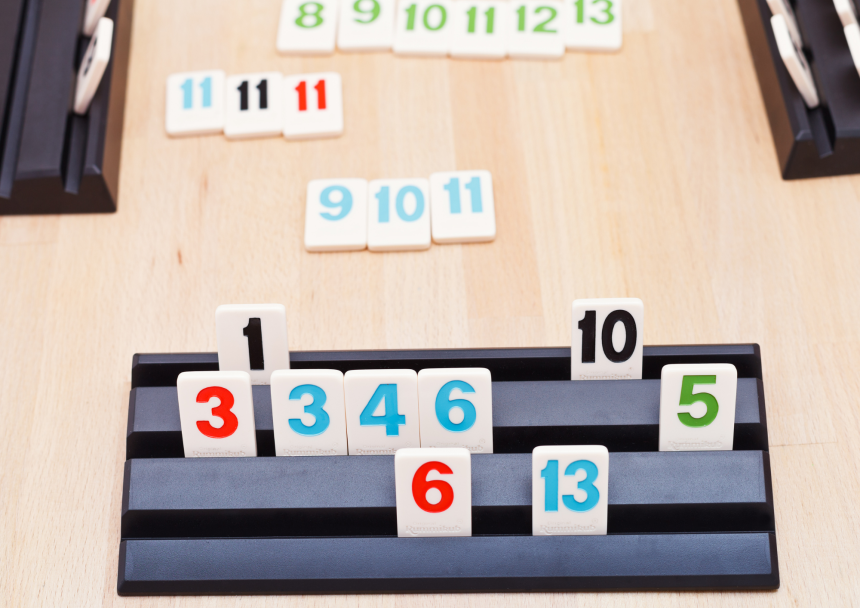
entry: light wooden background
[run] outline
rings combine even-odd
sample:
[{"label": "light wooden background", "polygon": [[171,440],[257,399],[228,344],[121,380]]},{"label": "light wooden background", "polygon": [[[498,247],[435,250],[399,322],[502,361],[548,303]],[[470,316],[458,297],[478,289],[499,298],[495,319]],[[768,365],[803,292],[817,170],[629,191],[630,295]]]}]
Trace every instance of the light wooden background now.
[{"label": "light wooden background", "polygon": [[[516,606],[833,606],[859,604],[860,394],[860,177],[783,183],[735,1],[626,0],[624,51],[614,55],[567,54],[562,62],[474,62],[396,58],[388,53],[307,59],[279,57],[274,48],[280,0],[136,0],[118,211],[115,215],[0,219],[0,597],[7,606],[253,606],[506,608]],[[573,298],[638,295],[646,304],[645,344],[757,342],[762,345],[782,585],[778,592],[698,594],[690,593],[174,598],[118,598],[116,591],[122,476],[131,358],[135,352],[215,351],[214,310],[221,303],[281,301],[287,308],[292,350],[568,345]],[[327,177],[424,177],[437,170],[488,168],[494,177],[499,238],[490,245],[436,246],[422,253],[308,254],[302,248],[304,193],[308,179]],[[164,133],[164,81],[171,72],[206,68],[239,72],[337,70],[344,78],[346,133],[335,140],[291,144],[280,138],[232,143],[219,136],[171,140]]]}]

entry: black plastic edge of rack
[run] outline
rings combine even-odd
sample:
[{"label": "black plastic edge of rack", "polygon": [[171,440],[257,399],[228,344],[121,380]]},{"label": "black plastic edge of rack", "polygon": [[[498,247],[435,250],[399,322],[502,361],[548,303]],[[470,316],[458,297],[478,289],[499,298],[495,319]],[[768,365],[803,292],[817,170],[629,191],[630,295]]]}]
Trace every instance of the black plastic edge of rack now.
[{"label": "black plastic edge of rack", "polygon": [[[0,215],[22,215],[100,213],[116,212],[119,193],[119,172],[132,27],[133,0],[112,0],[105,16],[114,20],[114,35],[110,60],[86,116],[79,116],[71,112],[70,103],[64,118],[66,126],[61,163],[48,175],[19,178],[17,171],[24,126],[30,105],[42,103],[30,94],[32,64],[37,49],[26,47],[28,38],[24,32],[16,68],[16,76],[7,111],[7,125],[0,169],[0,190],[9,192],[0,197]],[[28,0],[26,17],[21,28],[37,29],[42,0]],[[55,27],[79,29],[80,23],[68,19]],[[34,44],[49,44],[52,37],[45,35]],[[55,100],[61,93],[55,92],[46,96],[46,102]],[[87,39],[79,39],[76,45],[80,61],[80,49]]]},{"label": "black plastic edge of rack", "polygon": [[[415,369],[450,367],[484,367],[490,369],[494,381],[555,380],[570,380],[570,347],[549,347],[543,348],[433,349],[421,350],[296,351],[290,352],[290,364],[293,369],[336,369],[344,372],[354,369]],[[643,350],[643,379],[658,379],[663,365],[679,363],[732,363],[737,369],[739,378],[750,377],[763,378],[759,344],[728,344],[724,345],[691,345],[645,346]],[[131,388],[145,386],[175,386],[177,376],[183,371],[218,371],[218,353],[178,353],[174,354],[135,354],[132,361]]]},{"label": "black plastic edge of rack", "polygon": [[492,592],[684,590],[772,590],[780,587],[775,533],[748,533],[744,534],[680,534],[664,535],[447,537],[406,539],[396,538],[164,539],[121,541],[117,590],[122,596],[147,595],[311,594]]},{"label": "black plastic edge of rack", "polygon": [[780,57],[770,22],[771,13],[765,0],[737,0],[776,150],[782,178],[788,180],[860,173],[860,76],[854,66],[840,20],[832,2],[813,0],[791,0],[804,40],[804,51],[812,69],[821,102],[815,109],[808,109]]}]

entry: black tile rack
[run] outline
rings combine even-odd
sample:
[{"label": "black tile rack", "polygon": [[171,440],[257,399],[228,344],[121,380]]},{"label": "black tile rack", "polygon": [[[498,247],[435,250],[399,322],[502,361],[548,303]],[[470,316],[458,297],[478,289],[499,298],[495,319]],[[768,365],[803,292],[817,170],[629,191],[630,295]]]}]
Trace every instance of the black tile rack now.
[{"label": "black tile rack", "polygon": [[4,0],[0,5],[0,199],[0,215],[112,212],[116,210],[133,0],[112,0],[106,15],[115,23],[111,59],[87,114],[81,117],[72,112],[77,70],[89,40],[80,33],[86,0]]},{"label": "black tile rack", "polygon": [[[292,368],[366,369],[482,366],[492,370],[495,454],[477,454],[472,458],[473,538],[397,538],[392,456],[274,458],[269,387],[253,387],[260,457],[243,459],[186,459],[182,457],[175,383],[179,372],[217,369],[217,354],[134,355],[123,489],[118,588],[120,595],[554,591],[575,590],[777,589],[779,584],[774,511],[760,355],[758,345],[644,347],[644,380],[571,382],[569,348],[397,351],[291,352]],[[537,444],[603,443],[610,451],[608,536],[531,537],[531,451]],[[740,372],[733,452],[657,452],[660,367],[681,362],[732,362]]]},{"label": "black tile rack", "polygon": [[782,176],[785,180],[860,173],[860,77],[853,63],[840,19],[832,2],[828,0],[786,0],[793,4],[805,45],[804,51],[811,66],[821,102],[818,108],[808,109],[780,57],[770,23],[771,13],[765,0],[738,0],[747,37],[770,125]]}]

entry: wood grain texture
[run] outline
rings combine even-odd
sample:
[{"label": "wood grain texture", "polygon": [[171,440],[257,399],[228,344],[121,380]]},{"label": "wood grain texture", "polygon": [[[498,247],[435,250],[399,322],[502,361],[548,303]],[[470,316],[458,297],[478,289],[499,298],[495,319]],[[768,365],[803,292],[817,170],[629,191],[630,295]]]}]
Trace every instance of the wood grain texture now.
[{"label": "wood grain texture", "polygon": [[[783,183],[735,1],[626,0],[626,37],[620,54],[567,54],[561,62],[477,62],[396,58],[390,54],[344,55],[315,59],[279,57],[274,48],[280,0],[143,0],[136,2],[121,170],[119,210],[115,215],[0,219],[0,597],[6,606],[293,606],[383,608],[558,606],[846,606],[859,603],[860,501],[860,327],[855,309],[860,298],[860,176]],[[223,302],[274,302],[286,304],[292,349],[342,349],[565,345],[570,341],[570,303],[575,297],[638,296],[646,302],[646,344],[758,342],[762,348],[769,422],[782,589],[765,593],[696,593],[190,598],[119,598],[115,593],[130,359],[135,352],[215,351],[214,309]],[[489,245],[433,246],[428,252],[309,254],[302,247],[305,185],[310,178],[428,176],[432,171],[489,168],[496,188],[498,239]],[[164,81],[170,73],[207,67],[237,72],[335,70],[343,74],[346,132],[340,139],[287,144],[282,138],[235,142],[217,136],[170,140],[164,133]]]}]

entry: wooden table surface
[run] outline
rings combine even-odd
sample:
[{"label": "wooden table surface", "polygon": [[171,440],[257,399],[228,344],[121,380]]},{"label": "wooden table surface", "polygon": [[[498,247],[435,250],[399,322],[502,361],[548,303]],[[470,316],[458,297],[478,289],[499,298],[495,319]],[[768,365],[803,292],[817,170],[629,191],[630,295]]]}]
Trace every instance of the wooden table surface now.
[{"label": "wooden table surface", "polygon": [[[506,608],[515,606],[846,605],[857,602],[859,557],[860,323],[855,309],[860,298],[860,176],[783,183],[735,1],[626,0],[624,49],[612,55],[569,53],[559,62],[477,62],[399,58],[387,53],[306,59],[279,57],[274,46],[280,0],[136,0],[117,214],[0,219],[0,595],[7,606],[313,606]],[[286,305],[293,350],[569,345],[573,298],[639,296],[646,304],[645,344],[758,342],[762,348],[782,587],[778,592],[182,598],[118,598],[116,591],[123,461],[131,359],[135,352],[215,351],[214,310],[220,303],[281,302]],[[489,169],[495,182],[498,237],[492,244],[439,246],[417,253],[308,254],[302,247],[306,181],[326,177],[425,177],[436,170]],[[164,81],[170,73],[207,67],[234,73],[273,70],[289,73],[335,70],[343,75],[346,132],[340,139],[293,143],[277,138],[231,143],[219,135],[172,140],[164,132]]]}]

